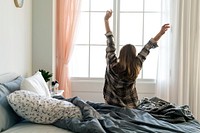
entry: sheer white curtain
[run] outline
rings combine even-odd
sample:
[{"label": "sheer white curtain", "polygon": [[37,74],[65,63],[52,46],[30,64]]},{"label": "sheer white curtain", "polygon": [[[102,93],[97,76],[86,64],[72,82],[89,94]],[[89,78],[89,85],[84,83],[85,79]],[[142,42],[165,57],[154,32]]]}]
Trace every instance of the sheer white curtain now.
[{"label": "sheer white curtain", "polygon": [[[170,48],[171,48],[169,44],[170,39],[171,29],[169,29],[162,37],[159,41],[159,51],[158,66],[157,83],[157,96],[168,101],[169,101],[169,96],[170,74],[170,56],[171,52]],[[170,23],[171,26],[170,17],[170,9],[171,9],[170,5],[170,1],[168,0],[162,0],[162,17],[161,19],[162,25],[166,23]]]},{"label": "sheer white curtain", "polygon": [[200,0],[171,0],[170,8],[171,12],[170,20],[171,26],[170,40],[167,48],[163,47],[160,47],[159,66],[157,79],[157,96],[174,103],[180,105],[186,104],[189,105],[192,112],[197,119],[200,120],[200,105],[198,102],[200,102],[200,35],[199,31],[200,29],[199,25],[200,21],[199,15],[200,16]]}]

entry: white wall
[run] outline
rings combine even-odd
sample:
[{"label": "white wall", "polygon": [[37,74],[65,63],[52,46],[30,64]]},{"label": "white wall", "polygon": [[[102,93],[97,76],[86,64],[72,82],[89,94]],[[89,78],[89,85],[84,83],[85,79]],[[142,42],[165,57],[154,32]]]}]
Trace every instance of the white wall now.
[{"label": "white wall", "polygon": [[33,7],[33,43],[33,50],[33,73],[40,69],[44,69],[49,71],[55,73],[55,33],[54,29],[55,25],[55,20],[54,16],[55,10],[55,0],[34,0],[32,1]]},{"label": "white wall", "polygon": [[55,21],[54,17],[55,9],[55,0],[24,0],[24,4],[22,8],[16,8],[14,4],[14,0],[0,0],[0,74],[9,72],[13,72],[18,73],[25,76],[29,76],[39,69],[45,69],[54,72],[55,68],[55,37],[54,33]]},{"label": "white wall", "polygon": [[18,73],[24,75],[30,75],[32,72],[32,2],[29,0],[25,0],[24,5],[22,8],[16,8],[13,0],[0,0],[0,74],[6,73],[9,72],[13,72]]}]

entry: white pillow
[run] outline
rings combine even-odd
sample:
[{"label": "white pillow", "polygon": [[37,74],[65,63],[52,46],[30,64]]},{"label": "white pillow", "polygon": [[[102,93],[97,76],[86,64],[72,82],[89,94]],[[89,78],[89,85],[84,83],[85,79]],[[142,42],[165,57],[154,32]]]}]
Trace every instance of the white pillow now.
[{"label": "white pillow", "polygon": [[25,119],[35,123],[48,124],[50,124],[56,121],[57,120],[67,118],[81,118],[82,116],[80,109],[76,106],[70,102],[53,98],[43,97],[33,92],[24,90],[20,90],[12,93],[7,96],[8,102],[13,109],[17,114]]},{"label": "white pillow", "polygon": [[20,89],[22,90],[26,90],[34,92],[42,96],[51,97],[51,95],[49,91],[49,89],[46,82],[45,81],[41,73],[42,72],[37,71],[39,72],[37,72],[32,76],[24,79],[21,84]]}]

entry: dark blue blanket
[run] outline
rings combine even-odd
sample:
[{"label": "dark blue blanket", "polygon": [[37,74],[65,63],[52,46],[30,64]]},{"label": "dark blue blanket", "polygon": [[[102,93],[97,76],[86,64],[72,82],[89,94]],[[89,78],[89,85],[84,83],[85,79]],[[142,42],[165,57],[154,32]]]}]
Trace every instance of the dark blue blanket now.
[{"label": "dark blue blanket", "polygon": [[102,103],[85,102],[85,101],[77,97],[76,97],[69,99],[65,99],[61,98],[61,100],[66,100],[72,103],[80,108],[83,116],[83,119],[80,120],[75,118],[69,119],[58,120],[58,121],[54,123],[55,126],[75,132],[80,133],[200,133],[200,124],[195,120],[189,120],[184,122],[174,123],[169,122],[164,120],[161,120],[157,118],[151,114],[149,112],[138,109],[130,109],[109,105]]}]

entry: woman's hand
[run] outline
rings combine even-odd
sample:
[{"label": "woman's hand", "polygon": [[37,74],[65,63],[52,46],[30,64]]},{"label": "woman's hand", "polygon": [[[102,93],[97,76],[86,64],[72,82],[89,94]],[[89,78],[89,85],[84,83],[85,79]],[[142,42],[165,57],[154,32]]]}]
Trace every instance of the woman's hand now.
[{"label": "woman's hand", "polygon": [[163,34],[170,28],[170,25],[169,24],[165,24],[161,27],[160,34],[164,35]]},{"label": "woman's hand", "polygon": [[107,9],[106,14],[104,18],[105,22],[106,20],[107,22],[112,15],[112,10],[108,10]]},{"label": "woman's hand", "polygon": [[164,33],[165,34],[166,31],[170,28],[170,24],[164,24],[161,28],[160,32],[153,38],[155,40],[153,41],[158,41],[161,37]]}]

